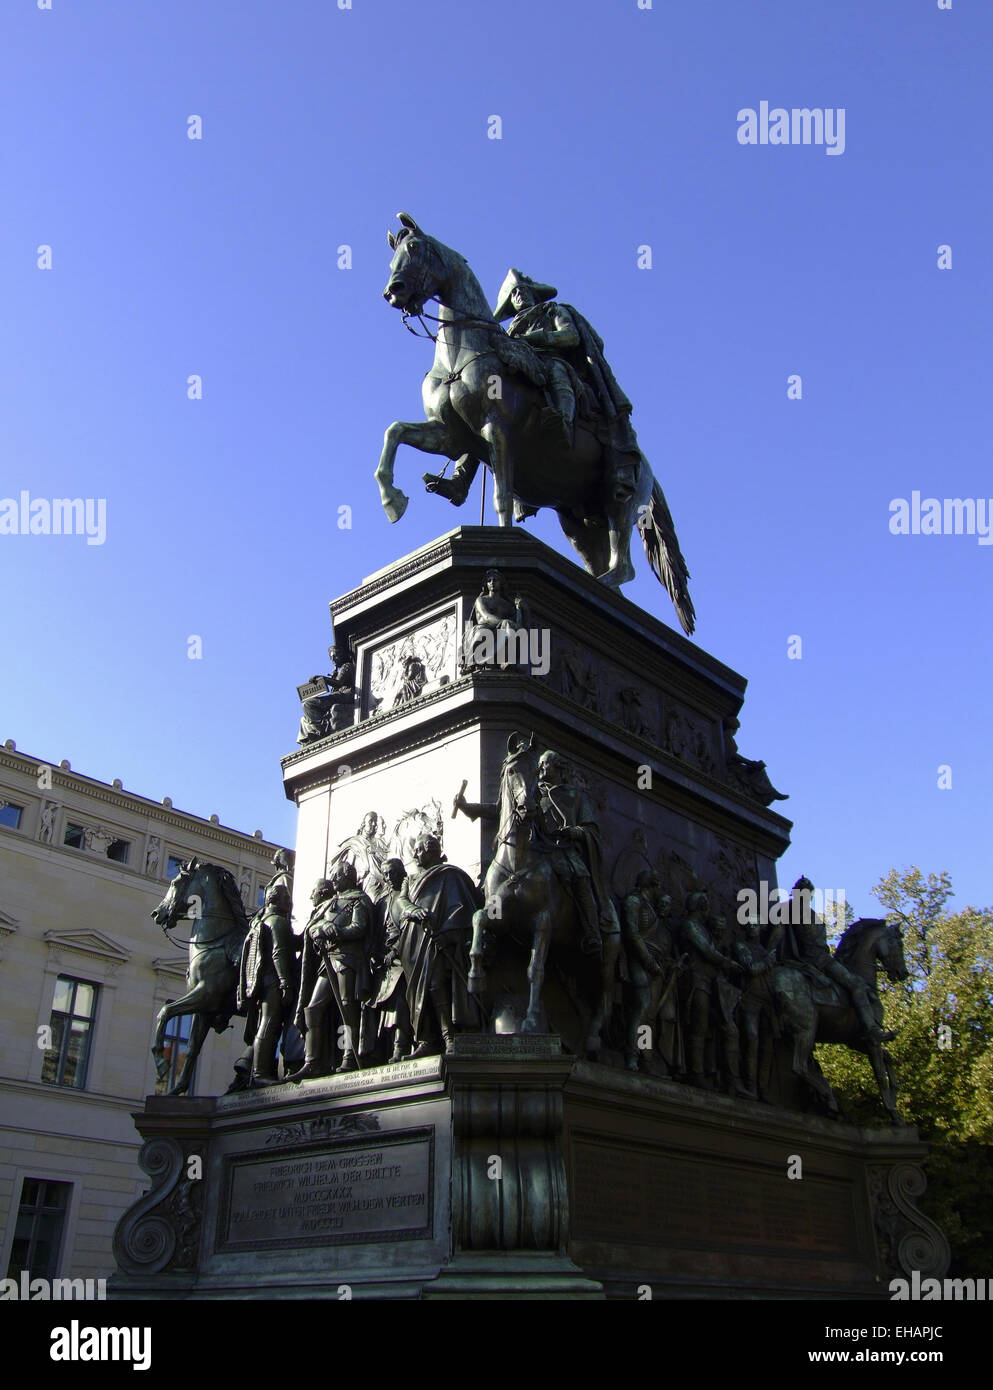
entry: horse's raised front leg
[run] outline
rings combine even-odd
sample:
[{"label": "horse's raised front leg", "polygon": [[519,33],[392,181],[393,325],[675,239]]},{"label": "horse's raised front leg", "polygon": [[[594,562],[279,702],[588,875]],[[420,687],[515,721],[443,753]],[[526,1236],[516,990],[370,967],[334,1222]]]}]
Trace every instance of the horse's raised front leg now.
[{"label": "horse's raised front leg", "polygon": [[408,506],[408,497],[393,484],[395,455],[400,444],[407,444],[423,452],[456,457],[461,451],[459,446],[451,437],[445,425],[437,421],[405,422],[395,421],[385,430],[384,445],[375,476],[380,489],[382,505],[390,522],[398,521]]},{"label": "horse's raised front leg", "polygon": [[505,422],[501,419],[490,417],[482,427],[481,433],[489,449],[489,461],[493,476],[493,502],[499,525],[503,527],[513,527],[513,468],[508,431]]},{"label": "horse's raised front leg", "polygon": [[208,1004],[209,993],[203,982],[199,982],[181,998],[166,1003],[158,1013],[154,1039],[151,1051],[155,1061],[156,1075],[160,1081],[168,1077],[169,1065],[164,1052],[164,1038],[166,1026],[171,1019],[178,1016],[197,1012]]}]

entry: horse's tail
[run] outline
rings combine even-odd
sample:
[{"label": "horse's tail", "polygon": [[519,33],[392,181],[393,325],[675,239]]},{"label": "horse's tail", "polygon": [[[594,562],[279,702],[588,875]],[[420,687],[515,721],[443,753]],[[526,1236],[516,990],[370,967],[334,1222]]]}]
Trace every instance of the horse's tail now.
[{"label": "horse's tail", "polygon": [[695,613],[688,589],[689,574],[679,546],[672,518],[661,486],[657,479],[653,482],[651,501],[642,512],[638,524],[647,557],[654,572],[671,597],[684,632],[689,636],[695,629]]}]

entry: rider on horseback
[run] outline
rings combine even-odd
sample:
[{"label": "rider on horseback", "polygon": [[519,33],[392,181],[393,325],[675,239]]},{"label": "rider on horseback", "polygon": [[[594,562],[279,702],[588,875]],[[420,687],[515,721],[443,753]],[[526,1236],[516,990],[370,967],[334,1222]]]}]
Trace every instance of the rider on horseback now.
[{"label": "rider on horseback", "polygon": [[842,996],[850,998],[862,1027],[870,1039],[880,1043],[893,1040],[896,1034],[883,1028],[875,1019],[866,984],[833,955],[828,944],[824,921],[810,906],[815,887],[810,880],[802,877],[793,885],[788,926],[784,923],[776,924],[766,945],[772,951],[782,940],[784,947],[783,958],[799,960],[816,980],[827,976],[841,988]]},{"label": "rider on horseback", "polygon": [[603,950],[603,936],[619,935],[620,927],[610,895],[603,881],[602,866],[602,847],[593,807],[589,798],[570,781],[565,761],[559,754],[548,749],[538,760],[538,783],[539,799],[535,821],[536,848],[544,848],[552,855],[552,867],[572,895],[582,924],[581,949],[590,954],[598,954]]},{"label": "rider on horseback", "polygon": [[[505,350],[506,365],[545,391],[549,403],[541,417],[542,429],[549,429],[556,451],[573,449],[576,414],[596,421],[597,432],[602,433],[608,467],[607,486],[614,501],[627,501],[634,492],[640,450],[630,420],[632,404],[618,384],[604,355],[602,340],[589,323],[573,306],[555,302],[556,289],[510,268],[501,287],[493,316],[499,321],[511,319],[506,335],[534,350],[536,357]],[[458,505],[464,503],[478,464],[467,454],[458,460],[452,478],[424,474],[430,489]],[[518,503],[515,513],[518,521],[535,514],[538,509]]]}]

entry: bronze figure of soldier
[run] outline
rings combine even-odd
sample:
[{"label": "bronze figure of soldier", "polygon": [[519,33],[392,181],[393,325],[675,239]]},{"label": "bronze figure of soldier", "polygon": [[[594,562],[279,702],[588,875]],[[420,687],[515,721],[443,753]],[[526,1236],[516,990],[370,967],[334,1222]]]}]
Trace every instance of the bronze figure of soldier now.
[{"label": "bronze figure of soldier", "polygon": [[289,1019],[296,996],[297,962],[290,919],[292,907],[290,895],[284,883],[274,879],[266,888],[264,905],[253,917],[242,948],[237,991],[238,1010],[246,1013],[245,1042],[251,1045],[251,1086],[278,1084],[276,1053],[285,1022]]},{"label": "bronze figure of soldier", "polygon": [[[638,874],[635,891],[625,897],[622,904],[622,935],[626,956],[628,976],[628,999],[625,1064],[630,1071],[646,1068],[648,1050],[657,1054],[664,1075],[679,1075],[684,1070],[675,981],[683,961],[676,961],[672,934],[666,921],[671,910],[671,898],[663,892],[661,878],[655,869],[647,869]],[[642,1029],[647,1026],[651,1031],[650,1047],[642,1047]]]},{"label": "bronze figure of soldier", "polygon": [[359,1069],[358,1055],[361,1005],[369,996],[370,980],[367,952],[373,918],[373,905],[367,894],[358,887],[355,866],[345,859],[337,865],[332,878],[318,881],[313,894],[314,909],[306,930],[301,966],[301,985],[295,1021],[306,1041],[306,1061],[292,1079],[296,1081],[328,1074],[328,1017],[332,1000],[337,1004],[345,1031],[342,1062],[337,1071],[348,1072]]},{"label": "bronze figure of soldier", "polygon": [[767,944],[771,950],[780,947],[782,959],[800,961],[815,978],[827,976],[841,987],[843,996],[851,999],[862,1028],[872,1041],[881,1043],[894,1040],[895,1034],[883,1028],[875,1019],[866,984],[835,957],[829,948],[824,920],[812,909],[812,896],[815,890],[810,880],[800,877],[792,888],[788,924],[780,922],[773,927]]},{"label": "bronze figure of soldier", "polygon": [[360,1061],[373,1056],[385,1017],[391,1014],[395,1016],[394,1046],[389,1061],[395,1063],[406,1059],[413,1047],[413,1032],[401,957],[401,939],[403,927],[408,920],[426,922],[429,914],[426,908],[416,908],[403,894],[407,871],[399,858],[390,858],[382,865],[388,887],[386,895],[376,903],[376,943],[371,953],[373,988],[369,1002],[363,1009]]},{"label": "bronze figure of soldier", "polygon": [[738,1009],[738,1024],[742,1058],[741,1089],[748,1098],[757,1099],[762,1096],[771,1058],[771,1043],[781,1035],[775,998],[771,985],[770,972],[775,963],[774,953],[761,943],[759,922],[755,920],[744,923],[744,937],[731,945],[730,954],[746,971],[746,980]]},{"label": "bronze figure of soldier", "polygon": [[734,1067],[738,1046],[736,1023],[733,1018],[733,999],[725,990],[722,996],[718,991],[720,982],[729,987],[731,977],[741,975],[741,967],[718,947],[711,935],[713,920],[709,914],[709,899],[706,893],[698,891],[689,893],[681,929],[681,942],[689,958],[683,981],[682,1001],[688,1036],[688,1080],[694,1085],[705,1086],[716,1068],[708,1066],[706,1052],[710,1025],[715,1012],[717,1025],[725,1045],[725,1052]]}]

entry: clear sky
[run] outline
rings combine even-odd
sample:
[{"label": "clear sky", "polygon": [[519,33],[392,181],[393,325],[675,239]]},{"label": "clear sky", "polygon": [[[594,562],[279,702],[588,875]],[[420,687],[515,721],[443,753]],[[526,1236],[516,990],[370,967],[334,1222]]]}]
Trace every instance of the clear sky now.
[{"label": "clear sky", "polygon": [[[869,887],[892,865],[951,871],[959,903],[987,903],[991,819],[990,602],[993,547],[969,535],[891,535],[890,501],[912,495],[991,499],[991,187],[989,79],[993,10],[987,0],[747,0],[653,0],[505,0],[498,5],[451,0],[229,0],[7,2],[0,20],[4,214],[0,222],[0,496],[105,498],[106,542],[75,536],[1,536],[0,740],[158,799],[292,844],[296,810],[283,798],[278,758],[296,746],[296,684],[327,665],[328,599],[479,510],[476,492],[463,514],[419,491],[425,457],[402,449],[396,475],[413,500],[398,526],[386,523],[372,476],[387,423],[422,416],[418,386],[431,358],[381,298],[390,255],[384,234],[401,207],[466,257],[492,297],[511,263],[554,285],[597,326],[671,507],[691,573],[700,645],[750,679],[738,745],[767,764],[796,828],[780,876],[844,890],[859,913],[873,913]],[[737,112],[763,103],[845,111],[844,153],[813,145],[741,145]],[[638,556],[639,578],[625,594],[674,624],[668,599]],[[555,517],[528,524],[565,550]],[[202,376],[203,399],[187,399],[189,375]],[[787,399],[790,374],[802,377],[802,400]],[[337,268],[340,245],[352,247],[352,269]],[[191,115],[202,118],[202,140],[187,138]],[[939,246],[951,246],[952,268],[938,269]],[[347,503],[353,529],[335,525]]]}]

